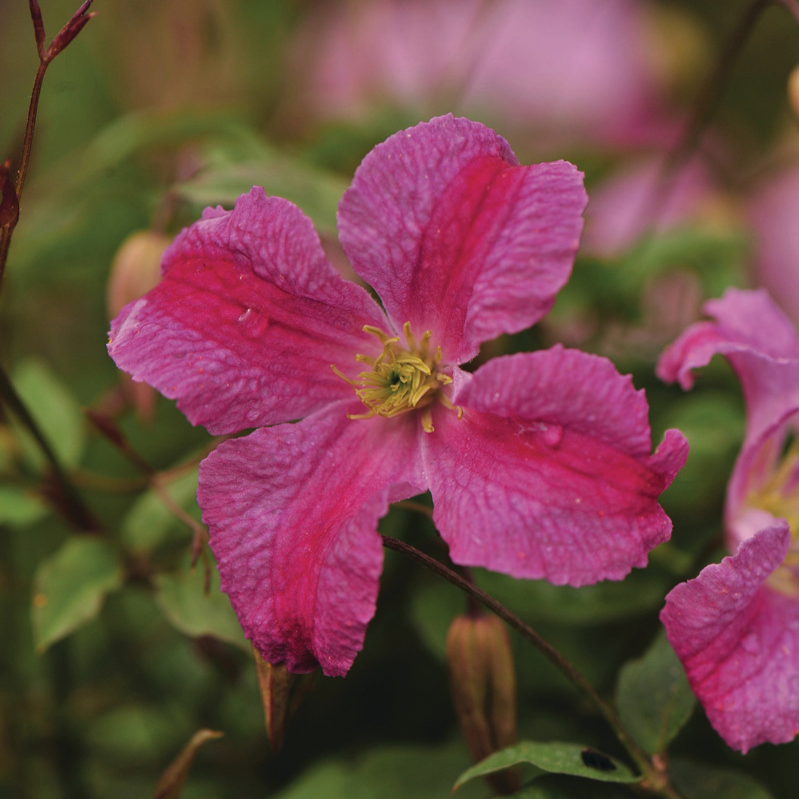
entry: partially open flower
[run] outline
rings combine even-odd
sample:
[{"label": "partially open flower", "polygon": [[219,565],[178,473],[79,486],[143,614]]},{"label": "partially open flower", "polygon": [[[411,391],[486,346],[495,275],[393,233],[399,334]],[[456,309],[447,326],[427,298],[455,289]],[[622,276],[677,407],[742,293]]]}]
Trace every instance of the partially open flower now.
[{"label": "partially open flower", "polygon": [[747,406],[747,433],[731,477],[726,502],[727,544],[733,555],[702,570],[698,577],[671,590],[661,615],[671,643],[683,663],[692,686],[714,727],[729,745],[744,752],[762,742],[783,743],[792,740],[799,730],[799,442],[799,337],[794,327],[765,292],[729,289],[721,299],[707,303],[705,309],[716,321],[693,324],[664,354],[658,366],[659,376],[689,389],[693,383],[692,370],[707,364],[716,352],[725,355],[740,379]]}]

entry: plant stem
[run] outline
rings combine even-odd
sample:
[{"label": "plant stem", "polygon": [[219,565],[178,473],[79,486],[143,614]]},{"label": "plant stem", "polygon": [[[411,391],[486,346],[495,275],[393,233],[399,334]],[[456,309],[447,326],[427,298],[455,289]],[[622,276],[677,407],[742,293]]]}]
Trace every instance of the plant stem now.
[{"label": "plant stem", "polygon": [[640,770],[647,784],[655,792],[667,799],[681,799],[669,783],[664,772],[654,766],[646,752],[641,749],[624,727],[613,707],[604,701],[584,676],[546,640],[520,618],[491,596],[440,562],[406,543],[382,534],[383,547],[400,552],[413,558],[432,571],[457,587],[472,599],[480,603],[504,621],[537,649],[571,681],[605,719],[613,730],[619,741]]},{"label": "plant stem", "polygon": [[[24,187],[31,156],[33,139],[38,109],[38,105],[45,74],[49,61],[41,61],[34,80],[22,149],[20,165],[15,183],[17,200],[19,204]],[[0,290],[2,287],[2,281],[12,236],[16,223],[0,227]]]},{"label": "plant stem", "polygon": [[[15,182],[16,202],[19,205],[24,187],[31,156],[39,101],[44,78],[48,66],[61,51],[70,44],[85,24],[95,14],[86,14],[92,0],[85,1],[55,38],[48,49],[44,50],[43,43],[45,34],[38,2],[31,0],[30,5],[39,59],[39,66],[35,76],[30,100],[19,168]],[[18,220],[18,215],[13,221],[0,227],[0,290],[2,290],[2,283],[12,236]]]},{"label": "plant stem", "polygon": [[88,508],[75,488],[45,436],[23,401],[14,388],[4,369],[0,366],[0,398],[24,427],[28,430],[49,464],[59,490],[58,507],[75,527],[85,532],[99,533],[103,528]]},{"label": "plant stem", "polygon": [[719,103],[723,87],[744,45],[762,13],[771,5],[782,6],[793,18],[799,26],[799,3],[795,0],[755,0],[745,12],[724,45],[723,49],[715,68],[711,73],[697,98],[688,124],[679,142],[668,154],[663,167],[663,174],[672,174],[685,160],[695,148],[701,134],[712,117]]}]

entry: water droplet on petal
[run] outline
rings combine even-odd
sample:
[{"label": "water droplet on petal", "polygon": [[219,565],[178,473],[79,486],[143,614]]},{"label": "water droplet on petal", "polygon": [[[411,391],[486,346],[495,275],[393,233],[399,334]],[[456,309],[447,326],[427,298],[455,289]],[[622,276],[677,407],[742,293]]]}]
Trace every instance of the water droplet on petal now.
[{"label": "water droplet on petal", "polygon": [[269,318],[263,315],[254,309],[250,308],[245,308],[238,318],[237,323],[243,335],[253,338],[260,338],[265,332],[269,323]]},{"label": "water droplet on petal", "polygon": [[559,445],[563,436],[563,427],[559,425],[543,423],[540,423],[539,428],[539,432],[542,442],[549,447],[555,447]]}]

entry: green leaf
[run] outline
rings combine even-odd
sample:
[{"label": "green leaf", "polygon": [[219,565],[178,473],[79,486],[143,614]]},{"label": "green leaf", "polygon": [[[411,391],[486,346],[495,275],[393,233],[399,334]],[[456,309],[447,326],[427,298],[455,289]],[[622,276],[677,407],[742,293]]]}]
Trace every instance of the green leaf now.
[{"label": "green leaf", "polygon": [[[28,360],[19,365],[14,372],[14,386],[45,437],[64,466],[75,466],[80,459],[85,445],[85,421],[77,400],[45,364],[35,360]],[[27,431],[19,428],[25,457],[39,467],[43,462],[43,457],[39,448]]]},{"label": "green leaf", "polygon": [[237,151],[245,156],[258,157],[262,154],[264,146],[256,132],[245,123],[226,112],[206,111],[193,112],[184,110],[177,112],[160,110],[134,113],[116,119],[109,124],[91,141],[85,146],[80,169],[76,170],[79,181],[86,183],[124,163],[143,150],[154,147],[178,147],[190,141],[200,139],[216,141],[224,144],[226,149]]},{"label": "green leaf", "polygon": [[222,204],[226,207],[231,207],[238,196],[249,191],[253,185],[263,187],[268,195],[282,197],[295,203],[313,220],[317,229],[332,232],[336,229],[336,211],[342,195],[347,186],[347,181],[320,169],[314,169],[276,152],[269,157],[247,162],[225,163],[202,170],[196,177],[177,186],[175,190],[181,198],[199,206]]},{"label": "green leaf", "polygon": [[580,778],[557,775],[546,775],[525,785],[517,792],[512,795],[511,799],[631,799],[634,795],[629,788],[623,788],[611,783],[602,784]]},{"label": "green leaf", "polygon": [[208,635],[236,645],[249,653],[252,649],[246,640],[227,596],[220,591],[218,570],[212,565],[210,590],[206,593],[204,568],[202,562],[192,571],[188,569],[182,572],[160,574],[155,578],[156,590],[155,599],[172,625],[181,632],[192,637]]},{"label": "green leaf", "polygon": [[686,799],[747,799],[773,799],[772,795],[757,781],[744,773],[712,767],[682,758],[676,758],[670,764],[669,771],[675,785]]},{"label": "green leaf", "polygon": [[520,764],[530,764],[544,772],[572,775],[605,782],[628,783],[639,782],[642,778],[633,774],[625,765],[607,756],[573,743],[523,741],[516,745],[496,752],[463,773],[455,783],[453,790],[473,779]]},{"label": "green leaf", "polygon": [[8,524],[20,527],[38,520],[47,513],[47,507],[38,496],[15,485],[0,485],[0,524]]},{"label": "green leaf", "polygon": [[118,553],[110,543],[93,537],[70,537],[54,555],[40,564],[34,577],[34,589],[32,615],[34,634],[37,651],[41,653],[55,642],[68,635],[98,615],[106,595],[121,586],[123,581],[123,569]]},{"label": "green leaf", "polygon": [[[186,526],[165,504],[163,499],[155,489],[148,489],[132,506],[122,524],[120,533],[123,544],[138,552],[146,552],[151,551],[167,540],[169,531],[181,524],[187,531],[187,538],[190,534]],[[175,502],[186,510],[193,510],[197,508],[195,497],[197,488],[197,468],[170,482],[164,489]]]},{"label": "green leaf", "polygon": [[[274,795],[274,799],[394,799],[440,799],[449,795],[452,774],[463,768],[468,761],[464,746],[459,741],[445,746],[393,746],[366,751],[361,757],[346,760],[338,759],[320,763],[308,769],[283,791]],[[459,795],[459,799],[471,799],[485,796],[485,787],[478,784],[467,786]]]},{"label": "green leaf", "polygon": [[619,677],[616,703],[621,720],[640,745],[651,754],[664,752],[669,743],[691,716],[696,703],[683,668],[667,639],[665,630],[661,630],[652,645],[643,657],[624,665]]},{"label": "green leaf", "polygon": [[594,585],[575,588],[568,586],[555,586],[543,580],[518,580],[508,576],[476,569],[475,573],[480,587],[509,607],[519,609],[524,607],[534,620],[559,622],[569,624],[603,623],[639,616],[661,606],[663,597],[674,580],[671,576],[657,573],[653,568],[646,571],[634,571],[623,581],[616,582],[606,581]]}]

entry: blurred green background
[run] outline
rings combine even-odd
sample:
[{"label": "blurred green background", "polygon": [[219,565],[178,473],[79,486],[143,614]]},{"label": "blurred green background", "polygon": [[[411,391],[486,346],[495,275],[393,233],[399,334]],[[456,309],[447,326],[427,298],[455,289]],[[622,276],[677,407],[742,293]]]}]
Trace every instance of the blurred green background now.
[{"label": "blurred green background", "polygon": [[[332,249],[336,203],[363,155],[388,134],[436,113],[468,111],[507,137],[523,164],[554,157],[569,158],[586,171],[589,194],[624,163],[663,152],[665,143],[569,142],[556,154],[538,137],[534,123],[469,105],[456,95],[399,101],[388,92],[359,114],[334,118],[317,114],[307,83],[319,50],[307,30],[334,8],[357,16],[367,4],[276,0],[96,0],[97,16],[49,69],[42,92],[34,152],[0,301],[0,360],[108,535],[77,535],[52,507],[52,482],[36,448],[10,414],[0,421],[0,797],[140,797],[153,795],[159,775],[199,727],[225,733],[199,750],[184,797],[443,797],[469,761],[449,700],[443,644],[450,619],[466,607],[460,594],[395,553],[387,553],[377,615],[347,679],[317,678],[277,756],[269,751],[251,654],[215,577],[210,593],[204,593],[205,559],[193,573],[188,566],[199,515],[194,498],[197,464],[213,443],[162,398],[151,415],[131,412],[106,349],[108,279],[116,255],[128,237],[142,231],[171,237],[210,204],[229,205],[254,183],[305,208]],[[730,75],[702,150],[713,176],[713,203],[666,232],[635,237],[613,256],[585,251],[549,319],[534,330],[489,344],[486,355],[547,346],[557,340],[612,357],[649,396],[654,439],[675,425],[692,441],[691,459],[663,500],[675,523],[673,541],[653,552],[651,566],[622,582],[578,590],[482,574],[477,579],[559,647],[606,697],[612,697],[620,665],[644,653],[659,631],[657,615],[668,589],[723,553],[722,510],[726,481],[744,429],[738,384],[723,363],[714,362],[691,395],[659,383],[652,372],[658,352],[698,314],[701,299],[750,282],[751,234],[741,222],[747,192],[762,173],[796,154],[796,124],[786,96],[788,74],[799,62],[799,32],[778,8],[763,17]],[[659,100],[666,118],[681,121],[747,2],[642,2],[651,36],[641,47],[659,58]],[[574,740],[619,756],[618,744],[570,686],[535,652],[514,639],[519,685],[520,736],[541,740]],[[799,780],[798,743],[736,755],[714,734],[699,708],[672,747],[673,754],[744,773],[764,787],[735,778],[740,797],[788,797]],[[0,158],[18,156],[37,57],[26,1],[4,0],[0,6]],[[433,528],[421,515],[400,508],[384,519],[383,530],[435,553]],[[158,475],[158,487],[86,419],[86,408],[113,417],[134,448]],[[75,0],[40,0],[49,40],[74,11]],[[550,777],[548,796],[607,795]],[[475,782],[458,793],[467,798],[493,795],[488,787]],[[177,515],[162,501],[165,490],[190,518]],[[663,297],[674,290],[677,309],[670,318]],[[36,606],[44,586],[51,602]]]}]

